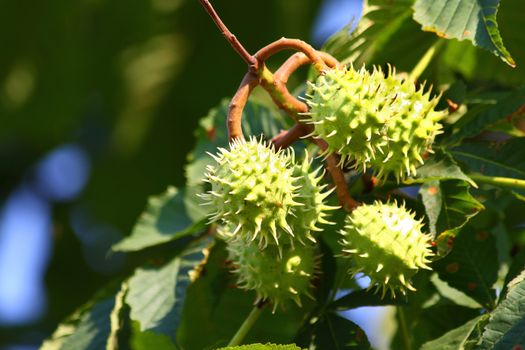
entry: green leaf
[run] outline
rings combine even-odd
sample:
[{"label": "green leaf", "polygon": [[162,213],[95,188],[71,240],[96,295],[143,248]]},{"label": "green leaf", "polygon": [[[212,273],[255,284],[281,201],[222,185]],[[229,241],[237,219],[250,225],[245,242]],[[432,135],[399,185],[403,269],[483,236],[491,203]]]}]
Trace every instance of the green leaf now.
[{"label": "green leaf", "polygon": [[330,53],[343,63],[347,64],[351,63],[355,66],[391,63],[401,71],[410,71],[433,43],[435,39],[433,35],[419,30],[419,26],[411,17],[413,0],[392,1],[388,0],[370,0],[364,2],[362,17],[354,31],[350,32],[348,27],[343,29],[331,37],[324,46],[323,50]]},{"label": "green leaf", "polygon": [[339,311],[351,309],[366,306],[375,306],[398,305],[406,304],[406,300],[402,298],[393,298],[388,294],[382,299],[380,294],[371,290],[361,289],[349,293],[330,304],[330,309]]},{"label": "green leaf", "polygon": [[428,342],[424,343],[420,350],[463,350],[467,349],[465,346],[469,337],[483,316],[478,316],[461,326],[446,333],[442,336],[438,338]]},{"label": "green leaf", "polygon": [[438,272],[440,279],[446,282],[452,287],[456,288],[491,310],[495,305],[496,299],[494,290],[492,286],[496,282],[499,268],[497,252],[495,245],[495,239],[489,232],[475,229],[468,225],[463,227],[453,242],[453,247],[450,253],[444,258],[433,263],[434,270]]},{"label": "green leaf", "polygon": [[203,261],[206,257],[205,251],[210,243],[208,239],[202,239],[193,243],[179,255],[161,267],[151,266],[139,267],[129,281],[129,289],[125,301],[130,307],[130,319],[139,322],[141,331],[150,331],[161,334],[166,334],[174,339],[181,317],[182,308],[185,300],[186,290],[192,281],[191,274]]},{"label": "green leaf", "polygon": [[459,72],[466,80],[478,82],[482,81],[489,82],[496,82],[500,85],[505,86],[521,86],[525,80],[525,68],[523,64],[525,61],[525,50],[521,49],[525,46],[525,38],[517,28],[521,27],[524,19],[521,15],[525,10],[525,3],[521,0],[503,0],[498,10],[498,17],[499,27],[502,37],[505,38],[505,45],[512,54],[517,64],[516,68],[511,67],[502,63],[499,59],[486,50],[480,50],[467,41],[460,42],[454,40],[448,41],[447,46],[442,52],[442,59],[439,64],[441,69],[451,68],[454,72]]},{"label": "green leaf", "polygon": [[193,222],[187,213],[184,201],[184,192],[174,187],[169,187],[166,192],[158,196],[150,197],[145,212],[141,215],[130,236],[126,237],[111,248],[115,251],[123,251],[130,252],[139,250],[178,239],[191,234],[196,233],[204,229],[204,222],[193,223]]},{"label": "green leaf", "polygon": [[112,320],[110,316],[121,313],[121,307],[119,300],[122,296],[122,291],[126,289],[122,287],[120,293],[116,291],[118,284],[113,283],[105,288],[60,324],[50,338],[44,341],[40,349],[43,350],[67,350],[71,349],[80,350],[96,350],[108,348],[108,340],[112,331]]},{"label": "green leaf", "polygon": [[370,345],[367,337],[363,330],[357,325],[351,321],[336,314],[337,313],[328,312],[302,332],[298,340],[299,344],[313,350],[336,349],[345,350],[370,349]]},{"label": "green leaf", "polygon": [[458,147],[454,148],[451,152],[453,156],[463,163],[472,172],[477,172],[489,176],[496,176],[525,179],[525,152],[522,151],[525,149],[525,138],[513,138],[506,142],[498,144],[492,145],[476,142],[466,143]]},{"label": "green leaf", "polygon": [[479,349],[484,350],[494,350],[517,349],[522,348],[525,344],[525,269],[521,274],[511,281],[506,298],[497,307],[491,314],[489,320],[482,337],[482,341]]},{"label": "green leaf", "polygon": [[415,178],[408,178],[405,182],[409,184],[421,182],[425,182],[435,180],[450,180],[448,179],[464,180],[477,189],[476,183],[463,172],[449,153],[441,149],[437,149],[433,155],[421,166],[417,170],[417,174]]},{"label": "green leaf", "polygon": [[110,333],[107,339],[106,346],[106,350],[119,350],[119,336],[122,331],[122,320],[125,314],[125,309],[126,311],[124,300],[128,290],[128,285],[127,281],[122,283],[120,291],[116,294],[114,307],[110,315]]},{"label": "green leaf", "polygon": [[469,192],[469,185],[464,181],[448,180],[450,181],[431,181],[422,185],[419,192],[422,198],[429,221],[429,225],[431,232],[434,236],[438,236],[447,231],[454,233],[456,231],[464,225],[475,215],[480,211],[484,209],[483,205],[474,198]]},{"label": "green leaf", "polygon": [[481,108],[471,108],[454,126],[455,132],[446,142],[449,144],[454,144],[459,142],[465,138],[473,137],[479,134],[487,128],[497,122],[512,115],[525,106],[525,87],[522,87],[490,102],[491,103]]},{"label": "green leaf", "polygon": [[286,345],[266,344],[262,344],[258,343],[256,344],[244,345],[240,346],[228,347],[224,347],[216,350],[302,350],[294,344]]},{"label": "green leaf", "polygon": [[158,334],[151,331],[141,332],[140,329],[140,324],[137,322],[132,322],[132,333],[130,341],[131,349],[136,350],[151,350],[155,349],[164,350],[177,350],[177,347],[169,336],[162,334]]},{"label": "green leaf", "polygon": [[510,66],[514,67],[515,63],[510,54],[504,46],[497,24],[496,17],[499,4],[499,0],[417,0],[414,5],[414,19],[422,25],[423,30],[437,33],[440,37],[449,38],[454,38],[460,40],[469,40],[476,46],[481,47],[490,51],[495,55],[499,57]]},{"label": "green leaf", "polygon": [[[210,206],[202,206],[197,194],[203,193],[205,189],[203,179],[206,172],[206,167],[214,162],[212,157],[208,153],[216,154],[218,147],[227,147],[229,143],[226,122],[229,100],[222,100],[219,106],[209,111],[208,115],[200,120],[199,126],[195,132],[196,140],[196,146],[188,156],[188,163],[185,168],[185,172],[187,181],[184,199],[189,216],[195,221],[204,219],[210,210]],[[257,100],[250,99],[247,103],[243,112],[242,126],[244,134],[257,136],[262,134],[269,138],[277,134],[288,126],[282,115]]]}]

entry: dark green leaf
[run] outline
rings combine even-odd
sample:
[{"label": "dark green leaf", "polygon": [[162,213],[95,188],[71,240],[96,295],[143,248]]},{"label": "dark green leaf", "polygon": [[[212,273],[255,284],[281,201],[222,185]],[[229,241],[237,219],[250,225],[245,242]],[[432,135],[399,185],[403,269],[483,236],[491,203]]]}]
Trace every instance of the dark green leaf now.
[{"label": "dark green leaf", "polygon": [[464,181],[448,180],[450,181],[434,181],[428,182],[422,185],[420,191],[427,215],[429,219],[429,225],[432,234],[438,236],[447,231],[455,232],[467,222],[472,217],[480,211],[484,209],[483,205],[474,198],[469,192],[469,185]]},{"label": "dark green leaf", "polygon": [[414,19],[422,24],[423,30],[428,31],[435,32],[441,37],[462,40],[466,39],[471,41],[475,45],[491,51],[495,55],[511,66],[515,66],[515,62],[505,47],[502,40],[498,27],[496,19],[497,10],[499,5],[499,0],[417,0],[414,5]]},{"label": "dark green leaf", "polygon": [[308,329],[303,331],[298,342],[301,346],[306,347],[311,350],[317,350],[332,349],[336,350],[351,349],[371,349],[366,335],[362,329],[353,322],[334,313],[329,312],[312,324],[310,324]]},{"label": "dark green leaf", "polygon": [[525,106],[525,87],[522,87],[494,101],[490,104],[481,108],[471,108],[454,126],[456,131],[446,142],[449,144],[454,144],[465,138],[476,136],[493,124],[505,118],[509,117],[514,113]]},{"label": "dark green leaf", "polygon": [[478,316],[461,326],[446,333],[442,336],[438,338],[428,342],[424,343],[420,350],[466,350],[465,345],[471,334],[483,316]]},{"label": "dark green leaf", "polygon": [[259,344],[254,344],[238,346],[230,347],[224,347],[216,350],[302,350],[294,344],[286,345],[267,344],[263,344],[257,343]]},{"label": "dark green leaf", "polygon": [[193,223],[187,212],[184,200],[184,192],[174,187],[169,187],[165,193],[150,198],[146,209],[139,219],[130,235],[112,247],[114,251],[137,251],[145,248],[164,243],[198,232],[204,228],[204,222]]},{"label": "dark green leaf", "polygon": [[132,322],[132,329],[133,329],[131,337],[130,342],[131,349],[136,350],[175,350],[179,349],[175,345],[170,337],[166,335],[162,334],[158,334],[151,331],[147,331],[143,332],[140,331],[140,326],[138,322]]},{"label": "dark green leaf", "polygon": [[495,292],[492,286],[497,281],[498,263],[498,258],[494,238],[489,232],[481,230],[477,230],[468,225],[463,227],[453,242],[453,247],[450,253],[443,259],[434,262],[433,267],[439,274],[440,278],[451,286],[458,289],[474,299],[491,310],[496,305]]},{"label": "dark green leaf", "polygon": [[365,306],[376,306],[395,305],[399,305],[406,304],[406,299],[400,298],[393,298],[388,294],[382,299],[380,293],[377,293],[371,290],[362,289],[355,291],[351,292],[330,304],[330,308],[338,311],[352,309]]},{"label": "dark green leaf", "polygon": [[525,346],[525,270],[511,282],[508,288],[508,292],[506,297],[491,314],[489,322],[486,327],[482,337],[482,341],[479,349],[484,350],[495,350],[518,349]]},{"label": "dark green leaf", "polygon": [[504,143],[493,145],[477,142],[467,143],[455,148],[451,151],[454,157],[455,157],[466,165],[470,171],[479,173],[489,176],[498,176],[522,179],[525,179],[525,152],[522,151],[525,149],[525,138],[514,138]]},{"label": "dark green leaf", "polygon": [[191,283],[191,274],[202,262],[206,257],[205,251],[210,243],[208,239],[197,241],[184,250],[181,255],[177,256],[166,264],[160,267],[148,266],[138,268],[129,281],[129,290],[125,300],[130,307],[130,319],[139,322],[141,331],[151,331],[169,336],[175,339],[175,334],[179,324],[186,294],[186,290]]}]

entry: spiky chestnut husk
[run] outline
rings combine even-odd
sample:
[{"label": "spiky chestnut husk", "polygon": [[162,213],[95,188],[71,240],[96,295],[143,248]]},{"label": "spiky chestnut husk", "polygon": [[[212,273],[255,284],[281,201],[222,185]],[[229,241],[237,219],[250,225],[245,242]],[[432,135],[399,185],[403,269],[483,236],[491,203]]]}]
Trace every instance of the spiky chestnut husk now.
[{"label": "spiky chestnut husk", "polygon": [[[208,167],[207,180],[212,186],[212,190],[201,196],[217,210],[211,216],[210,221],[219,223],[228,229],[218,231],[221,236],[227,240],[257,241],[262,248],[269,244],[293,244],[299,242],[304,244],[308,240],[314,240],[309,231],[317,228],[316,223],[325,223],[325,212],[331,208],[323,204],[323,200],[326,196],[315,174],[310,174],[308,161],[301,166],[295,165],[293,152],[275,151],[271,146],[252,138],[248,141],[234,141],[230,146],[230,150],[220,149],[219,154],[214,157],[216,165]],[[299,219],[302,215],[306,216],[305,221],[306,225]]]},{"label": "spiky chestnut husk", "polygon": [[320,183],[324,174],[320,174],[321,166],[315,170],[311,170],[312,163],[306,150],[305,155],[302,163],[294,164],[293,175],[297,179],[298,193],[297,202],[301,203],[301,206],[297,207],[293,215],[290,219],[290,225],[295,236],[296,240],[304,244],[307,239],[315,244],[316,240],[311,233],[322,231],[318,224],[335,224],[327,220],[328,215],[328,211],[338,209],[339,207],[326,205],[324,201],[334,190],[324,191],[327,186]]},{"label": "spiky chestnut husk", "polygon": [[398,206],[396,202],[390,203],[382,203],[377,201],[372,204],[359,206],[346,218],[345,226],[341,233],[344,237],[341,242],[344,252],[349,253],[356,266],[348,271],[353,275],[361,272],[371,278],[370,288],[375,287],[382,292],[382,298],[388,289],[394,297],[397,291],[406,294],[406,290],[415,290],[409,281],[419,269],[430,269],[427,264],[432,253],[430,249],[430,237],[421,231],[423,221],[415,219],[415,215],[402,206]]},{"label": "spiky chestnut husk", "polygon": [[319,259],[315,245],[286,245],[282,246],[270,245],[263,249],[256,244],[239,241],[233,241],[228,243],[229,258],[235,268],[234,272],[238,277],[237,283],[240,288],[255,291],[257,295],[257,301],[268,300],[273,306],[273,312],[280,306],[284,307],[288,301],[293,300],[297,305],[302,306],[301,297],[305,295],[313,299],[310,292],[313,287],[312,280],[319,270]]},{"label": "spiky chestnut husk", "polygon": [[394,175],[398,181],[416,173],[416,167],[423,163],[422,154],[429,151],[436,135],[440,133],[441,126],[438,122],[444,114],[434,110],[439,98],[430,98],[430,91],[424,92],[424,85],[417,90],[413,82],[399,78],[391,68],[386,76],[379,67],[374,67],[371,73],[363,67],[357,71],[351,66],[347,69],[333,69],[320,76],[314,84],[310,84],[313,90],[307,101],[310,108],[306,122],[314,125],[313,136],[324,139],[328,145],[327,154],[335,152],[341,154],[341,165],[351,160],[355,167],[365,170],[371,167],[378,178],[383,179],[390,174]]}]

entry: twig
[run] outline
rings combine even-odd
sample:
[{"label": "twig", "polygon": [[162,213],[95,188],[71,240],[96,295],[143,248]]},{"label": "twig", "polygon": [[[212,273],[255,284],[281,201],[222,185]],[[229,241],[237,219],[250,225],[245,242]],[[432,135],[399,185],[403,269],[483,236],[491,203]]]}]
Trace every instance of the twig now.
[{"label": "twig", "polygon": [[[274,78],[284,84],[288,82],[289,77],[300,67],[307,64],[311,63],[311,59],[302,52],[298,52],[288,58],[274,74]],[[322,58],[328,67],[333,68],[338,67],[340,64],[334,57],[327,53],[318,51],[318,55]]]},{"label": "twig", "polygon": [[278,40],[273,42],[259,50],[254,56],[259,62],[263,62],[276,53],[288,49],[293,49],[302,52],[310,59],[314,66],[319,72],[323,72],[327,67],[327,66],[322,58],[319,54],[312,46],[301,40],[295,39],[282,38]]},{"label": "twig", "polygon": [[288,130],[283,131],[274,137],[271,141],[274,146],[278,149],[287,148],[300,138],[310,133],[310,126],[302,124],[296,124]]},{"label": "twig", "polygon": [[[337,195],[340,203],[346,210],[350,212],[356,208],[361,204],[353,199],[349,194],[347,185],[342,170],[338,165],[338,161],[333,153],[326,157],[326,166],[328,171],[331,175],[335,185]],[[327,143],[323,140],[314,138],[313,141],[319,146],[321,150],[325,151],[327,148]]]},{"label": "twig", "polygon": [[229,105],[227,121],[227,125],[229,136],[229,140],[232,141],[237,138],[244,139],[242,128],[242,115],[244,107],[252,90],[258,85],[258,77],[253,72],[249,71],[244,77],[236,93],[232,99]]},{"label": "twig", "polygon": [[210,16],[223,35],[233,48],[249,66],[251,71],[256,71],[258,67],[258,60],[254,56],[250,55],[234,34],[230,32],[226,25],[223,22],[209,1],[210,0],[198,0]]}]

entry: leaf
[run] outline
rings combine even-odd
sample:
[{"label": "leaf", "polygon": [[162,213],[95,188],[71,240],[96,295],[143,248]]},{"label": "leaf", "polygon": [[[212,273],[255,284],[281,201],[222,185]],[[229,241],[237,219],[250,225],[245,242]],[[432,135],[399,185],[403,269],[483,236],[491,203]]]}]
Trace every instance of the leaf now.
[{"label": "leaf", "polygon": [[438,36],[446,38],[454,38],[460,40],[469,40],[475,45],[488,50],[512,67],[516,65],[512,57],[505,47],[498,28],[496,17],[500,0],[418,0],[414,3],[414,19],[421,24],[424,31],[428,31],[435,32]]},{"label": "leaf", "polygon": [[450,180],[448,179],[464,180],[477,189],[476,183],[466,175],[463,172],[449,153],[439,148],[424,164],[417,169],[417,174],[415,178],[409,178],[404,182],[411,184],[413,183],[424,182],[435,180]]},{"label": "leaf", "polygon": [[158,334],[151,331],[141,332],[140,329],[140,324],[137,322],[131,322],[132,329],[132,333],[130,341],[130,345],[131,349],[136,350],[151,350],[155,349],[164,350],[177,350],[177,348],[171,339],[171,338],[166,335],[162,334]]},{"label": "leaf", "polygon": [[[228,100],[222,100],[219,106],[209,111],[208,115],[200,120],[199,126],[195,132],[196,144],[193,150],[188,156],[188,163],[185,168],[186,182],[186,192],[184,196],[184,200],[189,216],[195,221],[204,219],[208,213],[210,207],[200,205],[202,202],[198,199],[197,194],[204,192],[205,188],[203,180],[207,165],[213,164],[213,159],[208,153],[215,154],[218,147],[227,147],[228,143],[228,134],[226,126],[226,121],[228,110]],[[243,112],[242,126],[244,134],[257,136],[262,134],[269,138],[286,128],[287,124],[282,116],[274,110],[269,108],[261,102],[251,98],[247,103]]]},{"label": "leaf", "polygon": [[314,323],[305,331],[300,335],[299,344],[306,347],[311,350],[337,349],[341,350],[346,349],[370,349],[370,345],[366,335],[360,327],[351,321],[332,312],[328,312],[321,318]]},{"label": "leaf", "polygon": [[160,267],[146,266],[138,268],[129,281],[129,289],[125,301],[130,307],[130,319],[139,322],[141,331],[150,331],[160,334],[166,334],[174,339],[181,317],[186,291],[191,282],[191,274],[202,262],[206,257],[205,250],[210,244],[208,239],[202,239],[193,243],[185,250],[166,264]]},{"label": "leaf", "polygon": [[523,18],[521,14],[525,12],[525,3],[521,0],[506,0],[501,2],[498,12],[498,17],[499,27],[502,37],[505,38],[505,45],[509,51],[513,53],[513,57],[517,63],[517,67],[513,68],[507,65],[501,64],[500,59],[489,52],[485,50],[480,50],[467,41],[460,42],[454,40],[448,41],[447,46],[442,52],[442,59],[440,63],[441,68],[447,67],[459,73],[466,79],[470,81],[475,81],[496,82],[500,85],[505,86],[521,86],[525,80],[525,70],[523,64],[525,61],[525,51],[521,48],[525,47],[525,37],[515,28],[520,28],[523,22]]},{"label": "leaf", "polygon": [[43,350],[67,350],[71,349],[80,350],[94,350],[105,349],[112,330],[111,319],[112,313],[117,312],[115,307],[117,298],[119,298],[119,294],[115,289],[119,286],[114,283],[104,289],[60,324],[50,338],[45,340],[40,349]]},{"label": "leaf", "polygon": [[489,321],[483,333],[480,349],[485,350],[491,349],[492,350],[518,349],[525,346],[525,269],[520,275],[510,282],[506,298],[501,302],[491,314]]},{"label": "leaf", "polygon": [[127,293],[128,289],[128,284],[126,280],[122,285],[120,291],[116,294],[114,307],[110,315],[110,333],[107,339],[106,346],[106,350],[118,350],[119,348],[118,338],[120,333],[122,332],[122,320],[125,308],[124,299]]},{"label": "leaf", "polygon": [[525,87],[522,87],[499,98],[484,108],[471,108],[454,126],[456,131],[446,142],[449,144],[454,144],[459,142],[465,138],[473,137],[479,134],[487,128],[495,123],[516,113],[521,109],[525,107]]},{"label": "leaf", "polygon": [[485,143],[473,142],[464,144],[451,150],[454,157],[461,161],[472,172],[477,172],[489,176],[498,176],[522,179],[525,179],[525,152],[521,151],[525,148],[525,138],[513,138],[506,142],[494,145],[489,145]]},{"label": "leaf", "polygon": [[416,322],[412,322],[410,330],[412,341],[412,345],[414,349],[418,349],[426,342],[431,339],[434,339],[455,328],[460,326],[479,314],[479,310],[457,305],[450,301],[443,299],[434,305],[424,308],[419,316],[419,318]]},{"label": "leaf", "polygon": [[339,311],[351,309],[366,306],[375,306],[398,305],[406,304],[406,300],[402,298],[394,298],[387,294],[383,299],[380,294],[373,291],[364,289],[359,289],[361,290],[353,291],[342,297],[336,300],[330,304],[330,309]]},{"label": "leaf", "polygon": [[424,343],[420,350],[464,350],[466,349],[465,345],[469,337],[483,316],[478,316],[461,326],[446,333],[442,336],[438,338],[428,342]]},{"label": "leaf", "polygon": [[99,301],[81,317],[74,333],[69,336],[64,342],[60,349],[93,350],[105,349],[107,340],[111,330],[110,316],[115,304],[115,300],[113,297]]},{"label": "leaf", "polygon": [[184,201],[184,192],[174,187],[169,187],[166,192],[158,196],[150,197],[145,212],[141,215],[130,236],[126,237],[111,248],[115,251],[123,251],[130,252],[139,250],[178,239],[191,234],[196,233],[204,229],[204,222],[193,223],[193,222],[187,213]]},{"label": "leaf", "polygon": [[469,185],[464,181],[448,180],[450,181],[434,181],[428,182],[422,185],[419,192],[422,198],[429,221],[429,225],[431,232],[434,236],[438,236],[447,231],[453,232],[456,231],[464,225],[475,215],[485,207],[473,197],[469,192]]},{"label": "leaf", "polygon": [[400,70],[409,71],[414,67],[426,51],[435,41],[434,35],[419,30],[418,24],[411,19],[413,0],[392,1],[388,0],[370,0],[364,2],[362,17],[354,31],[350,33],[348,26],[332,36],[323,47],[323,51],[328,52],[345,64],[351,63],[355,66],[391,63]]},{"label": "leaf", "polygon": [[453,247],[450,253],[444,258],[433,263],[434,270],[438,272],[440,279],[446,282],[451,286],[460,290],[481,304],[490,309],[494,308],[496,300],[494,290],[492,287],[496,281],[499,267],[497,252],[495,245],[495,239],[489,232],[475,229],[468,225],[463,227],[453,242]]},{"label": "leaf", "polygon": [[286,345],[266,344],[262,345],[264,344],[257,343],[259,344],[254,344],[238,346],[228,347],[224,347],[216,350],[302,350],[294,344]]}]

